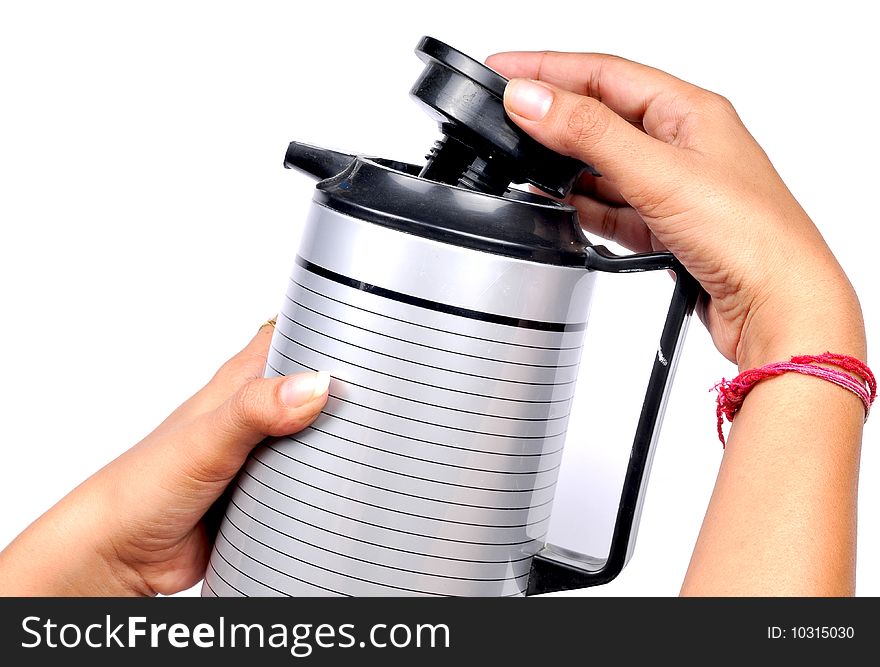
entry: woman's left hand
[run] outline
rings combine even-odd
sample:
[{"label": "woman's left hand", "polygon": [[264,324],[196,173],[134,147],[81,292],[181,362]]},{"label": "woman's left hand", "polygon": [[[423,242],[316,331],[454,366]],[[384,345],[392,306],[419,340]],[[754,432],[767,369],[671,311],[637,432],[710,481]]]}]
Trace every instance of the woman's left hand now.
[{"label": "woman's left hand", "polygon": [[327,400],[329,377],[326,373],[308,373],[268,379],[261,377],[273,328],[267,323],[241,352],[224,364],[208,384],[176,410],[146,438],[84,482],[29,527],[0,554],[0,595],[140,595],[171,594],[191,587],[203,577],[212,545],[212,534],[205,515],[234,478],[255,445],[268,436],[288,435],[303,429],[315,419]]}]

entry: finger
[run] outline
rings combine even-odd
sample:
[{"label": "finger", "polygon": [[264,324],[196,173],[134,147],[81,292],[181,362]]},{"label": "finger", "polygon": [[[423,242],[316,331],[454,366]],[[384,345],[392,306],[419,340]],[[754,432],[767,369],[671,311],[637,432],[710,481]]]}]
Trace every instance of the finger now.
[{"label": "finger", "polygon": [[617,187],[610,179],[605,176],[598,177],[586,171],[584,171],[577,180],[572,190],[572,193],[586,195],[592,198],[609,204],[622,205],[627,204]]},{"label": "finger", "polygon": [[252,448],[268,436],[282,436],[298,432],[307,426],[317,417],[327,400],[330,377],[326,372],[308,372],[275,378],[259,378],[250,380],[215,410],[201,416],[191,423],[184,437],[173,438],[174,443],[179,443],[182,467],[187,477],[197,482],[228,482],[243,464]]},{"label": "finger", "polygon": [[613,241],[635,252],[647,252],[653,250],[651,232],[639,215],[632,207],[610,205],[583,195],[570,195],[569,202],[578,209],[580,223],[584,230],[598,235],[605,239]]},{"label": "finger", "polygon": [[172,415],[173,420],[184,419],[192,419],[199,415],[216,409],[247,382],[253,379],[262,377],[266,365],[269,346],[274,332],[274,327],[271,320],[263,324],[250,342],[237,354],[225,362],[208,383],[179,407]]},{"label": "finger", "polygon": [[262,325],[256,334],[243,349],[224,364],[218,372],[212,381],[233,391],[249,380],[263,375],[267,359],[269,347],[274,333],[274,318]]},{"label": "finger", "polygon": [[[697,90],[697,87],[660,70],[615,56],[589,53],[564,53],[545,51],[541,52],[510,52],[495,54],[487,59],[487,65],[508,78],[524,78],[544,81],[562,89],[594,98],[602,102],[620,116],[631,122],[643,122],[649,107],[660,98],[667,98]],[[651,120],[649,113],[645,128],[651,134]]]},{"label": "finger", "polygon": [[617,185],[622,196],[630,205],[639,206],[633,199],[642,199],[646,205],[667,185],[673,185],[677,172],[676,166],[681,160],[678,149],[655,139],[635,128],[605,105],[597,100],[570,92],[546,83],[523,79],[512,79],[507,85],[504,96],[505,109],[512,120],[536,140],[553,150],[589,163]]}]

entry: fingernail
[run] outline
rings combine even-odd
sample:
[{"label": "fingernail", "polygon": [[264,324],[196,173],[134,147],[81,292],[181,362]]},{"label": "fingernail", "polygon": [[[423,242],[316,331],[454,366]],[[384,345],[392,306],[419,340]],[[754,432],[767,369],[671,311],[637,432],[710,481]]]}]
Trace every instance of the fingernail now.
[{"label": "fingernail", "polygon": [[504,97],[505,106],[510,112],[532,121],[540,121],[546,116],[553,102],[554,95],[552,90],[542,84],[526,79],[512,79],[506,86]]},{"label": "fingernail", "polygon": [[287,378],[280,389],[280,397],[283,403],[290,407],[298,407],[322,395],[329,390],[330,374],[321,370],[321,372],[311,372],[294,375]]}]

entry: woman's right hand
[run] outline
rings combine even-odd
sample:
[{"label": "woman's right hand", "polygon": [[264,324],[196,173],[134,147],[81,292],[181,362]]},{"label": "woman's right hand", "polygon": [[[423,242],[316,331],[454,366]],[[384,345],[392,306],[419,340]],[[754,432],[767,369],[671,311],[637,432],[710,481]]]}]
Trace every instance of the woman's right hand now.
[{"label": "woman's right hand", "polygon": [[[743,370],[798,355],[831,352],[866,359],[866,339],[859,304],[850,283],[820,235],[726,99],[651,68],[614,57],[593,54],[507,53],[490,57],[488,64],[511,79],[505,93],[505,108],[513,120],[540,143],[596,166],[603,178],[584,177],[570,196],[586,228],[639,252],[665,248],[673,252],[710,295],[700,313],[720,351]],[[815,378],[789,373],[755,386],[732,425],[718,478],[682,589],[687,595],[851,595],[855,586],[856,502],[864,406],[853,394]]]},{"label": "woman's right hand", "polygon": [[859,304],[851,285],[815,226],[775,171],[768,157],[743,125],[732,105],[724,98],[655,69],[609,55],[513,52],[492,55],[486,64],[511,79],[505,94],[505,108],[513,120],[536,140],[559,152],[588,162],[604,175],[600,178],[584,175],[570,196],[586,229],[639,252],[664,248],[672,251],[702,285],[710,297],[700,313],[721,353],[744,369],[787,359],[793,355],[833,351],[865,358],[864,332]]}]

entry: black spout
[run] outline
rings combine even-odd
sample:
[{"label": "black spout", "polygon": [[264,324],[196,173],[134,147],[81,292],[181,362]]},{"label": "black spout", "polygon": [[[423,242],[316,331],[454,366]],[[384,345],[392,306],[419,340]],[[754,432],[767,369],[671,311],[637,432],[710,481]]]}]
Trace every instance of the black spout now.
[{"label": "black spout", "polygon": [[285,156],[284,167],[296,169],[318,180],[323,180],[339,174],[354,160],[356,156],[297,142],[290,142]]}]

